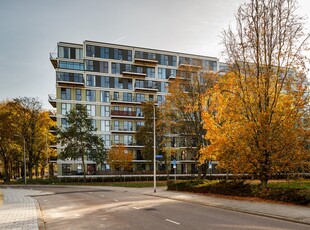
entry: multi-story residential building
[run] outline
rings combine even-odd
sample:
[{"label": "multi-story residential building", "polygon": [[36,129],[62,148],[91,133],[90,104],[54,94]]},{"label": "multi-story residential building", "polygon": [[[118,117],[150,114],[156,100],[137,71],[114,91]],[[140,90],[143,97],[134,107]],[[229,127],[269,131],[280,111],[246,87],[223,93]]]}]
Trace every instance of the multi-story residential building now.
[{"label": "multi-story residential building", "polygon": [[[117,144],[123,144],[134,153],[133,170],[138,172],[152,170],[152,162],[143,159],[141,152],[143,146],[136,144],[135,135],[138,127],[144,124],[141,103],[145,101],[155,101],[159,104],[163,103],[168,92],[169,81],[175,78],[179,69],[185,66],[195,67],[199,63],[200,67],[206,70],[217,71],[219,67],[218,58],[137,47],[90,41],[84,41],[83,44],[77,44],[58,42],[58,54],[51,54],[50,59],[56,71],[56,95],[49,95],[49,101],[56,110],[55,118],[59,127],[67,127],[65,116],[75,104],[85,104],[94,125],[97,129],[97,134],[101,136],[107,148]],[[81,161],[64,161],[57,159],[58,175],[79,174],[82,169]],[[183,154],[177,159],[178,163],[177,172],[182,173],[189,173],[194,172],[194,158]],[[108,165],[97,165],[89,159],[86,163],[88,173],[103,173],[109,169]],[[60,152],[60,145],[57,152]]]}]

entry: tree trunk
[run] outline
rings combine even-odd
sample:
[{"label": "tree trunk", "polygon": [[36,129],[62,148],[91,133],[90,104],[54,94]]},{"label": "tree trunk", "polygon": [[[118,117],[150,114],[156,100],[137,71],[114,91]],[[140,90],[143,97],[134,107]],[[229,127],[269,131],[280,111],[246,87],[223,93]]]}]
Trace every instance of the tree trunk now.
[{"label": "tree trunk", "polygon": [[83,154],[82,156],[82,160],[83,174],[83,181],[86,182],[86,173],[85,160]]},{"label": "tree trunk", "polygon": [[268,186],[267,188],[268,180],[267,178],[262,178],[260,179],[261,183],[261,189],[263,190],[267,190]]},{"label": "tree trunk", "polygon": [[9,166],[9,161],[8,159],[4,159],[3,163],[4,165],[4,176],[3,178],[5,183],[11,182],[10,181]]},{"label": "tree trunk", "polygon": [[202,169],[202,165],[199,165],[198,168],[198,179],[201,179]]}]

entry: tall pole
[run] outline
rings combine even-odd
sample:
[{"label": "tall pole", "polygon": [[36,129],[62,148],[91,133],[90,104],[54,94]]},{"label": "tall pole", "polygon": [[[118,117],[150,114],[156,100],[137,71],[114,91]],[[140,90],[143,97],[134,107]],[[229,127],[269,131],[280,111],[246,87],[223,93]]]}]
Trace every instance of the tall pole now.
[{"label": "tall pole", "polygon": [[156,193],[156,134],[155,113],[156,115],[155,110],[155,104],[153,104],[153,125],[154,141],[154,160],[153,164],[154,178],[154,193]]},{"label": "tall pole", "polygon": [[24,181],[25,187],[27,185],[26,172],[26,159],[25,144],[25,139],[23,136],[24,144]]}]

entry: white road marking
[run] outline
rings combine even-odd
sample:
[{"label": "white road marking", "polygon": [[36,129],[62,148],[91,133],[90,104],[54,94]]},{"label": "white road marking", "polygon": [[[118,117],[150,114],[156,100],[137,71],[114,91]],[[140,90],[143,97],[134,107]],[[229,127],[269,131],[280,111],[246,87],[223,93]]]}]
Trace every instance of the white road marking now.
[{"label": "white road marking", "polygon": [[90,194],[92,194],[92,192],[87,192]]},{"label": "white road marking", "polygon": [[135,207],[132,208],[138,210],[141,208]]},{"label": "white road marking", "polygon": [[118,200],[116,199],[113,200],[116,202],[118,202]]},{"label": "white road marking", "polygon": [[104,197],[104,195],[99,195],[102,197]]},{"label": "white road marking", "polygon": [[74,216],[81,216],[78,214],[74,214]]},{"label": "white road marking", "polygon": [[174,221],[169,219],[165,219],[166,221],[176,224],[176,225],[180,225],[180,223]]}]

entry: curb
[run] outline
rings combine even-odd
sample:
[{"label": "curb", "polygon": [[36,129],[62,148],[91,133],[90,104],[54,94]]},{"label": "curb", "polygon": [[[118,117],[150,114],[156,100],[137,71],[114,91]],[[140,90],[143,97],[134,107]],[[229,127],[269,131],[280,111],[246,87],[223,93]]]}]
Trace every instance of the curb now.
[{"label": "curb", "polygon": [[282,220],[288,221],[300,224],[309,225],[310,227],[310,222],[305,222],[301,220],[294,219],[282,216],[270,214],[263,213],[256,211],[251,211],[235,208],[225,206],[221,205],[218,205],[210,203],[202,202],[195,200],[191,200],[179,198],[175,198],[167,196],[154,194],[142,194],[144,195],[156,197],[164,198],[178,201],[191,203],[211,207],[223,209],[225,210],[238,212],[248,214],[254,215]]}]

